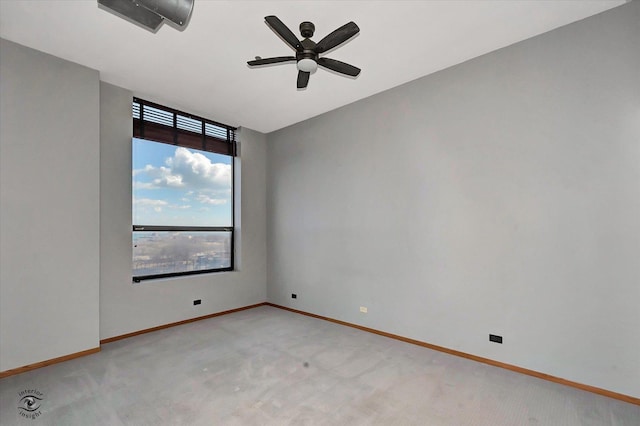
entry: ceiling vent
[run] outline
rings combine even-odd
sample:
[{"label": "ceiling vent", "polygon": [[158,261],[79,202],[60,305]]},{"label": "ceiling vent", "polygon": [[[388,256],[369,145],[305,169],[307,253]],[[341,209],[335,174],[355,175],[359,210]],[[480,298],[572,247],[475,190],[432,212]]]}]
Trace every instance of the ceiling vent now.
[{"label": "ceiling vent", "polygon": [[169,21],[180,29],[186,27],[193,8],[194,0],[98,0],[99,7],[113,13],[118,16],[141,26],[153,32],[156,32],[165,19]]}]

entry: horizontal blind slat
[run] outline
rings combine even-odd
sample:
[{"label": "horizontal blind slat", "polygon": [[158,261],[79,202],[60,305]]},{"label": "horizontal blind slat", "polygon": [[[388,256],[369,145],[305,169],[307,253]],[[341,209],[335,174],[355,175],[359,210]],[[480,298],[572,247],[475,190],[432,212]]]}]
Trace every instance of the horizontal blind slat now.
[{"label": "horizontal blind slat", "polygon": [[132,104],[132,113],[134,124],[134,136],[141,138],[197,149],[233,156],[236,156],[236,144],[235,132],[236,128],[156,104],[135,97]]}]

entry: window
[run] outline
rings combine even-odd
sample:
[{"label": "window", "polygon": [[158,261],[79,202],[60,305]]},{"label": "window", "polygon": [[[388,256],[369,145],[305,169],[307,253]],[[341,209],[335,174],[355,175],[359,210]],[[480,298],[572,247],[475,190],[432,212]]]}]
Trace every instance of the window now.
[{"label": "window", "polygon": [[132,207],[133,281],[138,282],[147,279],[221,271],[234,270],[233,159],[236,153],[235,128],[135,98],[133,104],[134,137],[132,144]]}]

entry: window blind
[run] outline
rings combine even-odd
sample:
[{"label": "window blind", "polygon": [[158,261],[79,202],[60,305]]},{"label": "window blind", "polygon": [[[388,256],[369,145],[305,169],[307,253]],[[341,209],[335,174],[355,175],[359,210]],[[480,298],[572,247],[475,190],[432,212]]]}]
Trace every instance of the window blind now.
[{"label": "window blind", "polygon": [[134,97],[132,107],[133,111],[133,137],[151,140],[225,155],[236,156],[236,133],[237,128],[226,125]]}]

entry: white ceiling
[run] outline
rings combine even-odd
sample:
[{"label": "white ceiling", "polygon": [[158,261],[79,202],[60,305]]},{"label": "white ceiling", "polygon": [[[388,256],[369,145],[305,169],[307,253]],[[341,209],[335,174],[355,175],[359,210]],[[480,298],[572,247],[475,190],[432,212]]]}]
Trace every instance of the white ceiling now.
[{"label": "white ceiling", "polygon": [[[464,61],[623,4],[626,0],[552,1],[218,1],[196,0],[190,23],[182,32],[165,24],[154,34],[98,8],[97,0],[0,0],[0,37],[100,70],[101,80],[132,90],[136,95],[234,126],[243,126],[267,133],[306,119]],[[299,23],[308,19],[316,25],[315,42],[348,21],[355,21],[362,31],[355,38],[325,55],[352,64],[364,70],[357,79],[347,78],[320,68],[311,78],[307,90],[296,90],[297,71],[294,63],[251,69],[245,63],[255,57],[287,56],[294,52],[263,22],[266,15],[277,15],[297,36]]]}]

